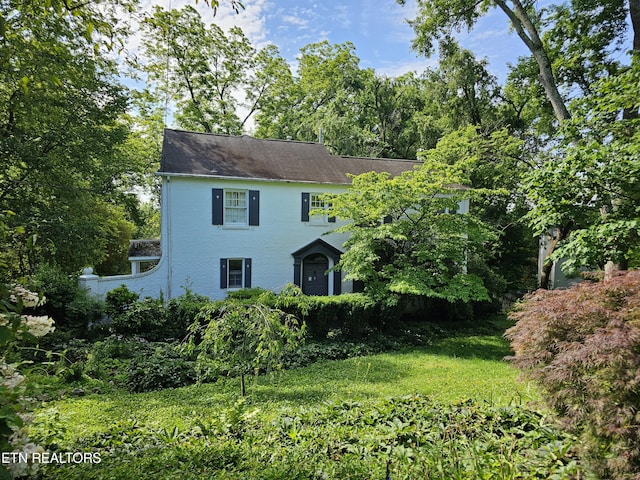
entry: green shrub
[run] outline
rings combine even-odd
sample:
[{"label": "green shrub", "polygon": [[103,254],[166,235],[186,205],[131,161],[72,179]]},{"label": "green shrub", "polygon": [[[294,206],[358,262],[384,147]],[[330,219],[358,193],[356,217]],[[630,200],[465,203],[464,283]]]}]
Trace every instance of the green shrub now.
[{"label": "green shrub", "polygon": [[507,289],[507,283],[504,277],[492,270],[483,259],[481,259],[476,256],[472,256],[469,260],[467,267],[469,273],[475,274],[481,278],[484,286],[486,287],[489,295],[489,301],[477,301],[473,302],[473,312],[474,316],[480,316],[498,313],[502,310],[503,302]]},{"label": "green shrub", "polygon": [[138,302],[138,294],[129,291],[124,285],[107,293],[107,304],[111,317],[111,330],[114,334],[139,336],[149,341],[161,341],[175,339],[182,339],[186,337],[188,328],[195,320],[200,309],[210,301],[207,297],[194,294],[188,290],[182,295],[174,298],[165,304],[162,299],[153,299],[148,297]]},{"label": "green shrub", "polygon": [[113,336],[101,341],[95,342],[86,356],[86,360],[84,368],[85,374],[95,379],[107,381],[113,381],[118,384],[125,383],[126,379],[125,372],[131,360],[138,355],[150,355],[152,350],[149,344],[146,340],[139,338],[120,338]]},{"label": "green shrub", "polygon": [[208,298],[200,295],[194,294],[188,290],[182,295],[172,299],[168,302],[165,308],[165,313],[164,330],[165,338],[171,338],[179,340],[184,339],[188,333],[188,328],[195,320],[201,308],[210,302]]},{"label": "green shrub", "polygon": [[518,323],[506,333],[514,351],[513,363],[547,391],[546,399],[568,428],[581,435],[588,443],[593,462],[602,477],[619,479],[636,478],[640,468],[640,424],[637,413],[640,403],[640,271],[631,271],[600,283],[584,283],[565,290],[539,291],[527,297],[509,317]]},{"label": "green shrub", "polygon": [[153,353],[137,355],[131,362],[127,372],[126,384],[129,391],[134,392],[144,392],[169,388],[181,387],[195,383],[197,379],[194,361],[186,359],[177,352],[174,344],[156,344]]},{"label": "green shrub", "polygon": [[58,266],[44,265],[39,267],[30,280],[30,288],[43,294],[47,301],[36,309],[37,315],[46,315],[56,320],[56,332],[67,332],[76,337],[86,337],[89,325],[98,321],[104,316],[104,303],[91,296],[89,292],[79,286],[77,275],[66,275]]},{"label": "green shrub", "polygon": [[105,297],[106,307],[106,312],[113,317],[117,317],[127,311],[139,298],[139,294],[132,292],[123,284],[122,285],[108,292]]},{"label": "green shrub", "polygon": [[158,341],[166,339],[171,336],[166,332],[166,317],[164,307],[161,300],[146,298],[141,301],[130,304],[125,311],[113,316],[111,325],[113,333],[123,335],[133,335],[140,336],[150,341]]},{"label": "green shrub", "polygon": [[262,288],[255,287],[253,288],[245,288],[233,291],[229,291],[227,295],[229,299],[237,299],[241,300],[246,299],[256,299],[264,295],[268,291]]},{"label": "green shrub", "polygon": [[308,332],[311,337],[317,339],[325,339],[330,331],[338,329],[346,339],[360,339],[371,331],[374,320],[379,310],[375,302],[369,297],[363,294],[356,293],[333,296],[305,296],[298,287],[290,285],[279,294],[271,298],[274,306],[304,321],[307,326]]}]

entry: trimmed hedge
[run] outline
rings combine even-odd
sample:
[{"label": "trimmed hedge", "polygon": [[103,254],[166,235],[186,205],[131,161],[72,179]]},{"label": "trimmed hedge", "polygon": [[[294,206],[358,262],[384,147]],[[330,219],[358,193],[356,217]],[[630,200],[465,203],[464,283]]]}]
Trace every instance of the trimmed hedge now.
[{"label": "trimmed hedge", "polygon": [[260,289],[244,289],[229,294],[229,300],[219,301],[221,306],[228,301],[247,303],[254,303],[259,302],[273,308],[277,308],[286,313],[294,316],[305,323],[310,337],[317,340],[324,340],[331,331],[339,331],[346,340],[358,340],[365,336],[372,331],[381,328],[386,323],[385,319],[389,317],[389,313],[368,296],[360,293],[350,293],[333,296],[310,296],[304,295],[299,287],[289,284],[278,294]]},{"label": "trimmed hedge", "polygon": [[229,302],[248,304],[260,303],[292,315],[305,323],[310,339],[324,341],[330,333],[338,333],[344,341],[358,341],[374,332],[382,332],[395,325],[405,316],[420,320],[439,321],[454,321],[470,318],[471,304],[451,304],[446,302],[430,300],[415,303],[417,311],[407,314],[408,298],[395,304],[381,304],[363,293],[348,293],[335,296],[306,296],[296,285],[288,285],[278,294],[258,288],[246,289],[230,292],[227,299],[212,302],[205,297],[188,292],[164,304],[163,300],[146,298],[138,302],[137,294],[130,292],[123,285],[107,294],[107,310],[111,315],[111,333],[122,335],[135,335],[150,341],[181,340],[186,336],[189,325],[196,321],[201,308],[207,305],[209,309],[221,308]]}]

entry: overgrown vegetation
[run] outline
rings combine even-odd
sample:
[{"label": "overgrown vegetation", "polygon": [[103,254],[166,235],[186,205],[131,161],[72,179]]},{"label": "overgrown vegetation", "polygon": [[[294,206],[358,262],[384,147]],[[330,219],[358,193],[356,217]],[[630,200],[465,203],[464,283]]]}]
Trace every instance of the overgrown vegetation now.
[{"label": "overgrown vegetation", "polygon": [[[584,284],[572,290],[537,293],[521,304],[511,318],[519,323],[509,331],[517,362],[541,388],[564,423],[560,424],[523,404],[538,392],[531,384],[515,385],[515,372],[501,359],[510,353],[502,333],[508,325],[498,317],[470,322],[436,322],[412,317],[401,321],[395,308],[385,310],[360,293],[335,297],[307,297],[292,285],[278,295],[258,289],[237,291],[225,301],[209,302],[188,292],[163,306],[160,301],[141,299],[122,287],[111,293],[105,309],[112,321],[101,326],[98,341],[59,336],[50,361],[33,365],[28,395],[43,400],[32,435],[52,452],[74,449],[101,453],[101,465],[45,466],[46,478],[82,478],[90,467],[94,478],[118,478],[130,470],[141,478],[155,478],[154,461],[169,473],[190,478],[279,478],[285,470],[303,478],[359,478],[372,473],[393,478],[478,478],[478,474],[502,478],[578,478],[589,470],[610,478],[632,478],[638,434],[633,422],[639,354],[636,312],[640,293],[640,274],[634,272],[608,283]],[[263,325],[280,326],[295,313],[308,325],[319,323],[305,345],[291,349],[267,346],[274,338],[283,341],[278,329],[266,328],[262,337],[251,333],[259,312],[265,313]],[[225,377],[257,373],[244,400],[236,403],[238,380]],[[194,350],[178,349],[189,324]],[[173,335],[167,335],[172,317],[178,319]]]},{"label": "overgrown vegetation", "polygon": [[[247,397],[239,399],[236,380],[221,378],[216,382],[142,394],[111,390],[78,398],[69,392],[57,400],[43,403],[36,414],[32,435],[51,452],[86,451],[100,454],[101,464],[46,465],[43,478],[151,478],[179,476],[186,478],[385,478],[388,472],[390,478],[499,478],[569,478],[582,472],[575,438],[562,432],[552,419],[523,405],[535,395],[535,389],[515,382],[516,372],[500,359],[510,351],[501,334],[504,324],[486,323],[484,328],[450,331],[422,329],[422,347],[337,361],[316,361],[312,365],[254,379]],[[135,350],[148,351],[145,342],[110,339],[101,344],[102,358],[131,356]]]},{"label": "overgrown vegetation", "polygon": [[[137,478],[141,479],[181,477],[186,479],[209,478],[245,479],[318,478],[414,478],[437,479],[516,478],[569,478],[581,472],[571,436],[564,434],[544,416],[520,406],[493,406],[472,401],[461,401],[451,405],[441,404],[421,395],[399,396],[395,398],[358,402],[346,399],[305,407],[285,407],[269,402],[241,401],[219,404],[210,409],[198,408],[198,414],[162,422],[162,426],[131,419],[109,423],[93,433],[71,440],[48,437],[61,450],[89,450],[101,453],[100,465],[50,465],[44,472],[47,478]],[[35,432],[47,437],[47,426],[42,411]],[[150,408],[156,401],[171,402],[176,399],[148,397],[143,400]],[[188,403],[188,394],[207,395],[212,391],[179,393],[181,401]]]}]

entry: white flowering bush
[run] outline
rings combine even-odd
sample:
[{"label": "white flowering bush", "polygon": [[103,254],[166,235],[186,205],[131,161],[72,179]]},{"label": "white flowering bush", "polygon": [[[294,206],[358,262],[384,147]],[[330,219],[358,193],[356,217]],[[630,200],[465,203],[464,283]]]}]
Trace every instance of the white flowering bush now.
[{"label": "white flowering bush", "polygon": [[[45,302],[44,298],[20,285],[0,284],[0,352],[4,352],[0,358],[0,451],[5,452],[9,451],[25,453],[31,459],[33,453],[43,451],[42,447],[36,445],[29,441],[25,430],[27,403],[23,397],[25,378],[18,370],[19,364],[7,363],[7,355],[19,341],[27,341],[39,338],[54,330],[54,321],[46,316],[34,316],[23,313],[25,308],[33,308],[41,305]],[[32,473],[37,465],[19,462],[0,466],[0,478],[4,469],[8,469],[11,475],[17,477]]]}]

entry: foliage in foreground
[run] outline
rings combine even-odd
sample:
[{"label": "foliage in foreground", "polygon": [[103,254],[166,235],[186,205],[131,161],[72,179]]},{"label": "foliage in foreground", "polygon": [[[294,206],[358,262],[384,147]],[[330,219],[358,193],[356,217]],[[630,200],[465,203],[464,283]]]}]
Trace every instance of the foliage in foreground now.
[{"label": "foliage in foreground", "polygon": [[[54,322],[50,317],[29,315],[29,309],[36,307],[45,302],[44,298],[20,285],[11,285],[0,282],[0,360],[0,452],[14,451],[26,454],[43,449],[29,440],[26,429],[31,401],[24,396],[26,378],[19,371],[20,363],[9,363],[8,358],[19,345],[34,341],[54,330]],[[13,475],[18,476],[28,473],[30,466],[25,464],[6,464],[4,457],[0,469],[0,479],[11,478],[10,471]],[[0,223],[0,233],[4,225]]]},{"label": "foliage in foreground", "polygon": [[578,473],[579,467],[572,447],[574,439],[559,430],[540,414],[519,406],[497,407],[465,401],[449,406],[435,403],[425,396],[411,396],[365,403],[338,401],[311,408],[283,408],[275,412],[242,400],[222,408],[217,416],[197,418],[189,427],[156,429],[131,421],[117,422],[103,431],[68,444],[49,437],[50,448],[68,451],[91,451],[100,453],[101,464],[50,465],[42,472],[47,479],[101,478],[235,478],[270,479],[293,478],[384,478],[388,474],[390,478],[460,479],[487,478],[567,478]]},{"label": "foliage in foreground", "polygon": [[640,464],[640,326],[640,271],[631,271],[600,283],[583,283],[567,290],[539,291],[528,297],[510,317],[518,323],[506,333],[515,352],[514,364],[542,386],[547,393],[545,398],[570,430],[581,435],[587,440],[595,467],[603,477],[620,479],[639,478]]}]

